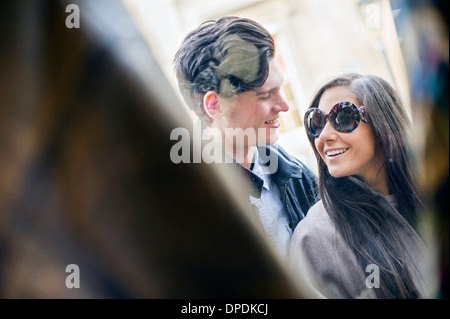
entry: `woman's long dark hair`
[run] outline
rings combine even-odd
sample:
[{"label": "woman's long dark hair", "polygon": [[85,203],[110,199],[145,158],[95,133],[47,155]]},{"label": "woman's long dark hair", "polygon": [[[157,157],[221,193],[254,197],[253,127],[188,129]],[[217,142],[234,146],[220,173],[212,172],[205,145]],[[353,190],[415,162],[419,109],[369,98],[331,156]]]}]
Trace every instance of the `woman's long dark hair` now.
[{"label": "woman's long dark hair", "polygon": [[422,203],[417,184],[411,170],[413,157],[408,142],[408,119],[399,97],[391,86],[381,78],[375,76],[347,74],[327,82],[315,95],[310,107],[318,107],[321,97],[327,89],[340,86],[348,88],[366,108],[367,112],[376,140],[385,156],[385,167],[390,195],[395,195],[398,213],[382,194],[375,192],[358,176],[335,178],[330,175],[326,165],[315,147],[314,138],[308,137],[317,159],[319,175],[319,191],[325,207],[336,227],[355,254],[363,272],[369,264],[376,264],[380,270],[380,288],[375,290],[378,298],[416,298],[421,297],[412,279],[413,266],[397,230],[397,225],[404,219],[415,229],[418,207]]}]

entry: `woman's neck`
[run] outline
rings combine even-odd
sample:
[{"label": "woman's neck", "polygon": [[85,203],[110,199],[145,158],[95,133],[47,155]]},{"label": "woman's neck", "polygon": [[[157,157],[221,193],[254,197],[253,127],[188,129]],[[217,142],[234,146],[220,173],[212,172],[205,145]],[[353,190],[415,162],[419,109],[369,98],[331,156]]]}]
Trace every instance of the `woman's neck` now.
[{"label": "woman's neck", "polygon": [[370,180],[366,180],[366,181],[371,188],[375,191],[385,196],[390,195],[390,194],[385,167],[384,164],[377,173]]}]

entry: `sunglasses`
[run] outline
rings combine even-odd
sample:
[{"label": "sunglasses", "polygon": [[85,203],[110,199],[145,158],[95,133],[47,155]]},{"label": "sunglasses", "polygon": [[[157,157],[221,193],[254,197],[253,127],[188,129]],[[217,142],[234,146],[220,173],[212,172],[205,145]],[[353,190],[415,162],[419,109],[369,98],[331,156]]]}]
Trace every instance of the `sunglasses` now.
[{"label": "sunglasses", "polygon": [[368,121],[365,111],[364,105],[359,108],[354,104],[350,102],[341,102],[334,105],[328,114],[324,114],[319,108],[311,108],[305,113],[304,120],[305,129],[310,136],[315,138],[319,137],[325,126],[327,118],[328,118],[332,126],[338,131],[343,133],[347,133],[351,132],[357,128],[361,120],[366,124]]}]

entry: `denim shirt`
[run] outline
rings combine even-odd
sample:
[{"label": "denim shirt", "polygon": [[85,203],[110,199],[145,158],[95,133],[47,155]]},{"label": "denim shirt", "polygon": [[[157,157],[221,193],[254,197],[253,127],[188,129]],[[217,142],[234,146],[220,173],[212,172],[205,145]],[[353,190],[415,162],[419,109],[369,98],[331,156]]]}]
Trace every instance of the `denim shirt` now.
[{"label": "denim shirt", "polygon": [[[268,158],[267,166],[270,166],[270,161],[277,161],[276,170],[272,172],[271,176],[279,191],[279,195],[287,218],[289,229],[292,232],[300,221],[305,217],[308,211],[318,200],[318,196],[317,177],[313,172],[297,159],[287,153],[283,148],[276,144],[272,145],[261,146],[257,148],[259,158],[264,160]],[[255,198],[260,198],[264,183],[264,181],[254,173],[242,166],[244,174],[250,179],[250,184],[249,195]]]}]

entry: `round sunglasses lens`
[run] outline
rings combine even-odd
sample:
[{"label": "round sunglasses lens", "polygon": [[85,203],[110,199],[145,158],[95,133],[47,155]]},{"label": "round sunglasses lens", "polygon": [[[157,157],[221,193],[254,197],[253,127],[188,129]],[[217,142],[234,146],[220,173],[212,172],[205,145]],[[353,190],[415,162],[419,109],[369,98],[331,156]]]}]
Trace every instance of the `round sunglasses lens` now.
[{"label": "round sunglasses lens", "polygon": [[330,117],[330,118],[335,129],[341,132],[350,132],[354,130],[358,126],[360,118],[356,106],[349,104],[340,104],[334,108]]},{"label": "round sunglasses lens", "polygon": [[306,114],[305,121],[305,126],[306,128],[312,136],[317,137],[318,137],[323,129],[324,125],[324,117],[319,110],[315,109],[310,111]]}]

